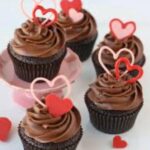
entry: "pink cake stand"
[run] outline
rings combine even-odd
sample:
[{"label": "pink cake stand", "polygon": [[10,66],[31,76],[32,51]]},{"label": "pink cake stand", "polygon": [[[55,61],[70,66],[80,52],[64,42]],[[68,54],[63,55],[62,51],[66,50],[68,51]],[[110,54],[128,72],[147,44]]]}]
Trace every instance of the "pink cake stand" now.
[{"label": "pink cake stand", "polygon": [[[14,69],[13,64],[7,52],[7,50],[4,50],[0,57],[0,76],[7,84],[13,91],[13,98],[15,102],[25,108],[29,108],[29,107],[33,106],[34,101],[30,92],[30,83],[23,81],[16,76]],[[78,77],[81,71],[81,63],[78,56],[71,50],[68,47],[67,52],[67,54],[65,58],[62,63],[59,73],[59,75],[64,75],[68,78],[71,83],[75,81]],[[53,88],[47,87],[49,86],[45,83],[37,83],[35,86],[35,92],[39,98],[40,98],[48,93],[52,92],[61,95],[63,94],[63,91],[65,87],[65,83],[62,81],[57,81],[54,86]]]}]

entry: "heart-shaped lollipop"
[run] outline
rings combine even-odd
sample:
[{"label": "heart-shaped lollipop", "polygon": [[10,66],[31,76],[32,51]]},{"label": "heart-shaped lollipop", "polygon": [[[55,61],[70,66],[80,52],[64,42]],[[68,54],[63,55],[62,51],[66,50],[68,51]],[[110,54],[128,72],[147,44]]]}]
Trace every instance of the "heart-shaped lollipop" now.
[{"label": "heart-shaped lollipop", "polygon": [[[36,78],[31,84],[31,88],[30,86],[31,92],[31,93],[34,99],[42,106],[47,108],[50,114],[54,116],[54,117],[58,117],[63,115],[70,111],[73,107],[72,101],[68,98],[67,98],[70,94],[71,90],[71,86],[70,83],[66,77],[62,75],[58,76],[51,81],[48,80],[44,78]],[[35,95],[34,91],[34,87],[35,83],[37,83],[39,81],[43,81],[47,83],[51,88],[54,87],[55,83],[59,80],[64,80],[64,81],[66,84],[67,88],[66,95],[65,94],[64,98],[61,98],[56,95],[51,93],[52,94],[48,94],[45,98],[45,104]]]},{"label": "heart-shaped lollipop", "polygon": [[127,71],[127,72],[137,70],[135,71],[139,71],[138,72],[137,76],[134,77],[127,81],[129,83],[134,83],[135,82],[142,77],[143,73],[143,70],[140,66],[136,65],[131,65],[129,60],[127,58],[123,57],[122,57],[118,59],[115,64],[115,68],[116,78],[119,79],[120,77],[120,71],[119,67],[121,63],[125,63]]},{"label": "heart-shaped lollipop", "polygon": [[82,4],[81,0],[61,0],[60,4],[63,11],[66,15],[69,15],[69,10],[72,8],[76,10],[78,12],[80,12],[82,9]]},{"label": "heart-shaped lollipop", "polygon": [[124,140],[121,140],[123,139],[119,136],[115,136],[113,139],[113,148],[123,148],[127,147],[128,143]]},{"label": "heart-shaped lollipop", "polygon": [[[99,51],[98,56],[99,62],[104,70],[106,70],[104,71],[110,75],[112,75],[111,72],[106,66],[103,62],[102,59],[102,55],[103,51],[109,51],[112,55],[115,60],[117,60],[119,57],[121,53],[126,52],[130,54],[131,56],[131,65],[133,65],[135,60],[134,56],[131,50],[127,49],[128,48],[123,48],[121,49],[117,52],[116,52],[109,47],[107,46],[102,46]],[[126,70],[124,74],[128,73],[127,72]]]},{"label": "heart-shaped lollipop", "polygon": [[110,26],[110,30],[114,37],[119,40],[123,40],[127,38],[132,36],[136,30],[136,24],[132,21],[124,23],[119,19],[113,19],[112,21],[111,19]]},{"label": "heart-shaped lollipop", "polygon": [[[42,6],[38,5],[34,8],[33,12],[32,16],[33,14],[33,20],[35,23],[44,27],[47,27],[51,25],[55,22],[56,22],[58,18],[58,14],[56,10],[51,8],[47,9],[46,9]],[[41,12],[43,16],[40,18],[45,18],[44,15],[49,14],[49,18],[47,18],[43,21],[41,21],[37,15],[38,10],[39,11]],[[51,19],[51,15],[53,15],[53,19]]]}]

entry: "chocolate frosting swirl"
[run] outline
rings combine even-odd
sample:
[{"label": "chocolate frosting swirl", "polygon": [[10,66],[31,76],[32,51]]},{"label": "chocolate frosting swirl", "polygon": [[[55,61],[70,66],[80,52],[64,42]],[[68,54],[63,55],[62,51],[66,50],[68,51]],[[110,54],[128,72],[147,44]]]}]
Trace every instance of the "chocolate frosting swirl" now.
[{"label": "chocolate frosting swirl", "polygon": [[48,57],[56,54],[63,49],[64,49],[65,43],[65,39],[63,31],[60,27],[56,24],[51,25],[49,28],[44,28],[39,25],[35,24],[32,22],[28,20],[26,22],[22,24],[21,28],[16,29],[14,36],[14,38],[10,43],[13,49],[17,54],[25,56],[38,57]]},{"label": "chocolate frosting swirl", "polygon": [[[115,51],[117,51],[123,48],[127,48],[131,50],[132,50],[133,53],[135,57],[135,63],[137,63],[142,59],[143,55],[143,45],[139,38],[138,38],[135,36],[133,36],[129,38],[122,41],[119,41],[114,37],[110,34],[107,34],[104,38],[104,39],[98,46],[97,52],[98,54],[98,50],[103,46],[107,46],[109,47]],[[102,55],[102,57],[104,64],[111,65],[109,66],[114,66],[115,61],[111,53],[107,51],[104,51]],[[121,57],[123,57],[121,56],[126,57],[131,60],[131,57],[129,53],[124,52],[119,56]]]},{"label": "chocolate frosting swirl", "polygon": [[54,117],[49,114],[47,109],[42,107],[38,104],[36,103],[34,107],[30,109],[27,110],[27,113],[21,125],[24,129],[26,135],[42,143],[50,143],[48,142],[56,143],[63,142],[70,139],[71,138],[80,130],[81,124],[81,120],[80,115],[77,109],[74,107],[71,111],[64,115],[60,117]]},{"label": "chocolate frosting swirl", "polygon": [[84,13],[84,17],[81,21],[74,23],[70,17],[66,15],[62,12],[61,11],[59,15],[58,24],[65,30],[66,36],[66,40],[69,42],[74,42],[90,38],[93,36],[96,36],[97,32],[97,26],[95,20],[91,14],[85,10],[82,10],[83,15]]},{"label": "chocolate frosting swirl", "polygon": [[143,97],[142,88],[139,82],[138,82],[131,84],[127,83],[126,81],[132,77],[130,75],[126,75],[122,77],[122,78],[118,80],[116,79],[114,71],[113,72],[113,76],[109,75],[106,73],[102,74],[97,78],[96,82],[90,85],[90,89],[88,93],[88,97],[99,107],[104,110],[120,110],[122,111],[133,110],[140,106],[140,105],[143,101]]}]

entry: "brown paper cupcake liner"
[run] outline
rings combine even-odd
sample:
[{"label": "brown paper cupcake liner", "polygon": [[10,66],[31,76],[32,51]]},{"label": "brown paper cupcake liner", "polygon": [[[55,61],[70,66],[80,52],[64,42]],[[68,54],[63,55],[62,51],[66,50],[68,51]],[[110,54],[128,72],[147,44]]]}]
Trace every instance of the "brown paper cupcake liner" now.
[{"label": "brown paper cupcake liner", "polygon": [[[98,59],[96,55],[97,55],[96,52],[97,51],[95,51],[92,56],[92,61],[96,72],[97,76],[103,73],[105,73],[104,69],[103,69],[99,63],[97,63],[98,61]],[[146,59],[144,55],[143,57],[140,61],[135,64],[138,65],[142,67],[144,66]],[[132,76],[136,76],[137,75],[137,71],[133,71],[130,73]],[[105,66],[110,70],[115,69],[111,66],[107,65]],[[126,68],[122,68],[123,72]]]},{"label": "brown paper cupcake liner", "polygon": [[67,43],[67,47],[71,48],[79,57],[81,61],[83,61],[87,60],[90,56],[92,51],[98,35],[97,33],[96,35],[89,39],[77,42],[69,42]]},{"label": "brown paper cupcake liner", "polygon": [[58,73],[60,69],[61,64],[66,54],[66,49],[62,50],[62,53],[60,53],[51,57],[45,58],[39,58],[31,57],[21,56],[17,54],[12,50],[10,46],[8,46],[8,52],[12,60],[14,65],[14,69],[17,76],[21,79],[28,82],[32,82],[35,78],[40,77],[44,77],[50,80],[52,80]]},{"label": "brown paper cupcake liner", "polygon": [[117,111],[107,110],[103,110],[99,108],[88,98],[87,93],[89,92],[87,92],[85,96],[85,102],[87,106],[89,112],[90,118],[90,120],[94,127],[100,131],[104,132],[105,133],[112,134],[116,134],[123,133],[131,129],[133,126],[137,117],[137,116],[143,105],[143,103],[136,109],[135,110],[127,111]]},{"label": "brown paper cupcake liner", "polygon": [[81,139],[83,134],[82,128],[80,128],[79,132],[73,137],[70,139],[64,142],[58,143],[40,143],[37,141],[36,141],[33,139],[25,135],[24,130],[24,129],[19,126],[18,132],[19,130],[19,135],[23,144],[24,150],[75,150]]}]

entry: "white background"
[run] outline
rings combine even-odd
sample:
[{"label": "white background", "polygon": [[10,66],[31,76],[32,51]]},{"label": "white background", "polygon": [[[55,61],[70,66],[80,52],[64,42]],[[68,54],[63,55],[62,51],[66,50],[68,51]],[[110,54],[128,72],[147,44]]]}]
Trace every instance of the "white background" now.
[{"label": "white background", "polygon": [[[96,19],[98,24],[99,34],[99,38],[97,42],[99,42],[105,34],[109,31],[108,26],[110,19],[117,17],[126,21],[133,20],[137,22],[137,30],[136,34],[140,37],[143,42],[145,49],[145,53],[147,57],[147,62],[144,68],[145,70],[145,74],[141,82],[143,86],[145,104],[142,110],[139,115],[135,125],[133,129],[126,133],[120,135],[128,142],[129,146],[125,150],[150,150],[150,98],[150,92],[149,88],[150,80],[149,76],[150,74],[150,36],[150,16],[149,12],[150,6],[150,1],[148,0],[98,0],[84,0],[84,7],[93,13]],[[88,84],[95,80],[95,72],[92,64],[90,59],[83,64],[83,69],[81,75],[78,79],[73,86],[72,94],[71,96],[81,113],[82,117],[82,123],[84,130],[84,135],[77,149],[80,150],[112,150],[112,145],[111,147],[113,135],[104,134],[98,131],[93,128],[89,121],[88,113],[84,103],[84,94],[88,88]],[[4,143],[0,141],[0,150],[23,150],[22,145],[19,138],[17,134],[17,127],[19,122],[23,117],[25,113],[25,110],[13,102],[11,91],[4,82],[0,81],[0,117],[4,116],[8,117],[12,120],[13,126],[10,136],[9,141]],[[19,0],[0,0],[0,51],[6,48],[7,44],[11,39],[13,37],[13,33],[16,27],[20,26],[20,25],[25,19],[19,8]],[[31,7],[31,0],[26,0],[27,7]],[[57,0],[58,2],[61,0]]]}]

